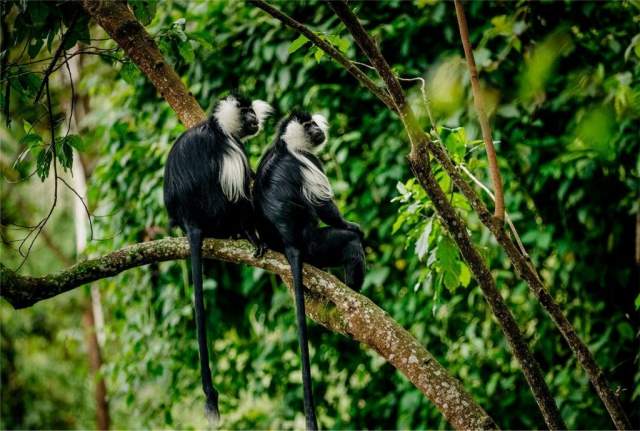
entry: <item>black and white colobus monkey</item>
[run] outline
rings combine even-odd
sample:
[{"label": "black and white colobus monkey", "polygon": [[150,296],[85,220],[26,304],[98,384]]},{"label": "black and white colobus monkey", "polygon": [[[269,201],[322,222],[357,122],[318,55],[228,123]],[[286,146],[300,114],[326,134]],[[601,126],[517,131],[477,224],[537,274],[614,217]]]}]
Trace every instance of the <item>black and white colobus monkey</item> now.
[{"label": "black and white colobus monkey", "polygon": [[256,254],[261,254],[265,249],[256,237],[250,186],[252,174],[241,140],[259,134],[264,120],[271,112],[271,106],[265,102],[258,100],[252,102],[238,95],[231,95],[218,102],[211,117],[186,131],[177,140],[170,151],[166,164],[164,176],[164,201],[172,225],[180,226],[186,233],[190,244],[193,281],[195,288],[195,312],[199,349],[202,384],[206,399],[206,415],[213,423],[219,418],[218,405],[218,394],[213,386],[209,364],[202,282],[201,250],[203,237],[227,238],[243,234],[256,248]]},{"label": "black and white colobus monkey", "polygon": [[[257,218],[256,222],[261,239],[271,248],[284,252],[291,267],[294,283],[295,298],[301,356],[304,393],[304,404],[307,428],[313,430],[317,429],[311,382],[302,281],[302,266],[304,261],[319,267],[343,267],[345,271],[345,281],[351,288],[358,289],[362,286],[365,270],[365,258],[362,244],[363,234],[358,225],[345,220],[333,201],[333,193],[320,161],[313,153],[319,150],[327,141],[328,123],[322,115],[312,115],[302,112],[294,112],[280,123],[275,141],[261,160],[256,175],[254,187],[254,203]],[[319,221],[326,223],[328,227],[319,228]]]}]

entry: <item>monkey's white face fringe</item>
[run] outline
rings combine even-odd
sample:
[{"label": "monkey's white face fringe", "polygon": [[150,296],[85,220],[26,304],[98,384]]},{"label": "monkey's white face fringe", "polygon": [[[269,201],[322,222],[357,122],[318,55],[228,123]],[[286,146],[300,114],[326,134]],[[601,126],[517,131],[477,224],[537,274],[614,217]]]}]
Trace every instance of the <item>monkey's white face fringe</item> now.
[{"label": "monkey's white face fringe", "polygon": [[257,117],[258,123],[258,130],[254,134],[243,137],[242,140],[243,142],[258,135],[262,131],[263,127],[264,121],[272,112],[272,107],[268,103],[261,100],[256,100],[252,102],[252,108]]},{"label": "monkey's white face fringe", "polygon": [[[302,166],[301,172],[303,177],[303,195],[313,204],[319,204],[333,199],[333,193],[328,179],[324,173],[301,152],[306,151],[310,151],[314,148],[304,130],[304,126],[293,119],[287,126],[283,135],[282,140],[286,143],[288,151],[301,162]],[[325,118],[321,116],[324,121],[323,125],[317,124],[324,131],[323,127],[329,128]]]},{"label": "monkey's white face fringe", "polygon": [[236,136],[241,130],[241,116],[238,101],[232,96],[228,96],[228,97],[220,101],[217,105],[214,116],[220,126],[227,135]]},{"label": "monkey's white face fringe", "polygon": [[232,137],[227,140],[229,144],[223,157],[220,173],[220,182],[223,193],[230,202],[236,202],[241,198],[249,199],[245,192],[245,182],[246,174],[249,169],[249,163],[244,153],[237,142]]},{"label": "monkey's white face fringe", "polygon": [[265,120],[273,111],[272,107],[267,102],[260,100],[256,100],[252,102],[252,107],[255,113],[258,120],[259,126],[259,130],[261,130],[263,126]]},{"label": "monkey's white face fringe", "polygon": [[322,131],[324,133],[325,139],[322,144],[316,147],[315,152],[317,152],[323,148],[326,144],[328,140],[328,135],[329,125],[327,119],[323,115],[319,114],[313,114],[312,119],[318,126]]}]

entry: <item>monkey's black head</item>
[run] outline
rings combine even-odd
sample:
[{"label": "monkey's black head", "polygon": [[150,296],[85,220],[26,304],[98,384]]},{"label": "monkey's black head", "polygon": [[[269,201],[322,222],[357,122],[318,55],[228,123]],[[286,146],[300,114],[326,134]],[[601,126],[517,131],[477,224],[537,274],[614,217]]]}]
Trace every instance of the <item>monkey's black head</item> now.
[{"label": "monkey's black head", "polygon": [[319,114],[311,114],[304,112],[295,111],[281,123],[279,135],[290,150],[295,151],[319,151],[327,141],[328,137],[328,123],[325,117]]},{"label": "monkey's black head", "polygon": [[252,101],[238,94],[232,94],[218,102],[215,108],[214,115],[218,123],[224,132],[238,139],[253,137],[259,133],[267,116],[272,112],[271,106],[267,103],[261,100],[256,100]]}]

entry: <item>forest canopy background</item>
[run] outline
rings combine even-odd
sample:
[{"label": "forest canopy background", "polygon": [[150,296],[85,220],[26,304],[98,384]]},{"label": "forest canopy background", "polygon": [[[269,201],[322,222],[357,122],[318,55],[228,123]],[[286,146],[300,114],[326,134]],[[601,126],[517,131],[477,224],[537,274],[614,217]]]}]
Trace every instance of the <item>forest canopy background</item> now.
[{"label": "forest canopy background", "polygon": [[[640,43],[638,2],[469,3],[467,15],[505,187],[506,206],[533,261],[615,387],[634,425],[639,423],[640,375],[638,368],[638,261],[634,251],[640,166]],[[331,123],[331,137],[323,158],[339,204],[348,219],[359,222],[366,232],[368,272],[363,291],[424,344],[503,428],[533,428],[542,421],[522,375],[457,249],[434,220],[430,202],[412,178],[406,161],[407,145],[400,122],[345,72],[314,47],[254,7],[240,2],[133,2],[134,11],[201,106],[210,108],[215,99],[233,87],[274,104],[280,116],[297,106],[324,113]],[[142,240],[169,235],[162,200],[162,168],[170,146],[184,128],[155,89],[100,28],[86,21],[66,42],[70,53],[81,49],[79,79],[72,84],[64,67],[52,74],[50,89],[57,122],[68,122],[72,99],[84,109],[82,119],[61,147],[64,158],[79,150],[88,178],[88,201],[94,232],[85,254],[96,256]],[[115,428],[201,426],[197,351],[186,262],[178,261],[137,269],[99,283],[104,314],[102,375],[106,381],[112,424]],[[290,297],[279,279],[263,271],[210,261],[207,265],[205,286],[214,351],[214,383],[220,391],[226,428],[283,428],[303,425],[294,314]],[[16,313],[5,301],[0,304],[2,401],[0,422],[3,428],[93,428],[95,406],[81,320],[90,290],[81,289]],[[10,49],[2,96],[2,263],[14,269],[22,260],[15,241],[25,235],[16,225],[34,225],[48,212],[54,192],[51,175],[45,180],[42,149],[49,138],[44,97],[33,104],[47,61],[60,43],[60,21],[70,16],[50,2],[16,3],[8,17],[10,35],[23,41]],[[486,164],[453,9],[451,3],[417,0],[354,5],[399,77],[424,77],[438,129],[450,153],[487,185]],[[311,324],[313,377],[322,428],[446,428],[443,418],[416,388],[375,354],[342,337]],[[514,310],[569,428],[611,428],[606,412],[571,353],[487,232],[441,173],[438,180],[469,223],[504,297]],[[56,208],[20,272],[31,275],[48,273],[77,260],[74,233],[73,193],[62,187]],[[306,22],[351,58],[362,59],[348,33],[323,3],[284,3],[277,6]],[[423,127],[430,127],[418,82],[403,82]],[[262,135],[247,144],[254,167],[276,128],[273,119]]]}]

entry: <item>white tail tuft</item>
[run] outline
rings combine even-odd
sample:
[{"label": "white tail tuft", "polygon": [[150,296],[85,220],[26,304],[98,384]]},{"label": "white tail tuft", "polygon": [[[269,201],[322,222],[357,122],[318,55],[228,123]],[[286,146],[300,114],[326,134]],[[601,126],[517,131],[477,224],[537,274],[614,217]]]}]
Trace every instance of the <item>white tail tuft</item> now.
[{"label": "white tail tuft", "polygon": [[209,423],[209,426],[214,429],[217,429],[220,421],[220,415],[217,406],[207,403],[205,407],[205,415]]}]

